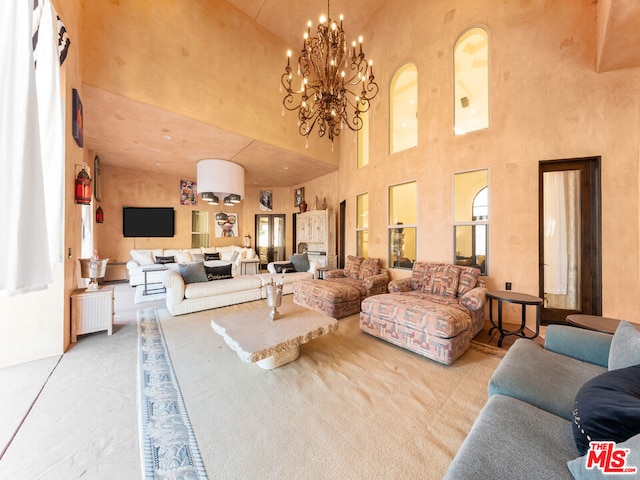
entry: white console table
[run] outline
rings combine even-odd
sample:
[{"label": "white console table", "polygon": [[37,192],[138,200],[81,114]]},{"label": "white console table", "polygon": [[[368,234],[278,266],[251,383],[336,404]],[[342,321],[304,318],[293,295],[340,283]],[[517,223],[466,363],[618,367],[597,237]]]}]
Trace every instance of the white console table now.
[{"label": "white console table", "polygon": [[88,291],[85,289],[76,290],[71,296],[71,341],[75,343],[78,335],[106,330],[110,336],[112,332],[114,309],[113,305],[114,299],[114,285],[103,286],[96,291]]}]

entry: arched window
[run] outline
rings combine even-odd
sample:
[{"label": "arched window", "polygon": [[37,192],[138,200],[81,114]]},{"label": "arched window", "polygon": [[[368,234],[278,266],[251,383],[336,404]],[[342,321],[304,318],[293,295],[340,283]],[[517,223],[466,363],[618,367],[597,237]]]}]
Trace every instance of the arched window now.
[{"label": "arched window", "polygon": [[472,27],[463,32],[455,43],[454,52],[454,135],[460,135],[489,127],[489,107],[488,88],[489,84],[488,53],[488,35],[485,29],[481,27]]},{"label": "arched window", "polygon": [[410,62],[401,66],[396,72],[391,80],[390,89],[390,153],[394,153],[417,146],[418,142],[418,127],[417,108],[418,102],[417,69],[415,65]]}]

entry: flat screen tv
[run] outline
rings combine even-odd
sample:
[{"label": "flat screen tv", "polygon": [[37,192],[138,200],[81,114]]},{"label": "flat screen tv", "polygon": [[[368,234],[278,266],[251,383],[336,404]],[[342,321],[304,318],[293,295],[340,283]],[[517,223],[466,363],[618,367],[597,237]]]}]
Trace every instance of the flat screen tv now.
[{"label": "flat screen tv", "polygon": [[174,209],[169,207],[151,207],[147,208],[139,207],[123,207],[123,233],[124,237],[173,237],[175,233]]}]

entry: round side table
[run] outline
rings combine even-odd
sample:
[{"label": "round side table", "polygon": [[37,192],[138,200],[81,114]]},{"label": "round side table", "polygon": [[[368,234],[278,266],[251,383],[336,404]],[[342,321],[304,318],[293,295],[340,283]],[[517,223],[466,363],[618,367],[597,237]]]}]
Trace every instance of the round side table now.
[{"label": "round side table", "polygon": [[[489,300],[491,329],[489,331],[489,335],[495,328],[500,334],[498,342],[498,347],[502,347],[502,342],[505,336],[514,335],[531,339],[539,336],[540,312],[540,307],[544,301],[541,298],[526,294],[510,291],[489,291],[486,296]],[[504,302],[522,305],[521,326],[515,330],[507,330],[503,328],[502,313],[502,307]],[[536,306],[535,332],[533,336],[527,337],[524,331],[526,324],[526,306]],[[493,300],[496,300],[498,304],[498,319],[496,324],[493,318]]]},{"label": "round side table", "polygon": [[566,317],[567,324],[578,327],[594,331],[611,334],[614,334],[621,320],[593,315],[579,314],[571,314]]}]

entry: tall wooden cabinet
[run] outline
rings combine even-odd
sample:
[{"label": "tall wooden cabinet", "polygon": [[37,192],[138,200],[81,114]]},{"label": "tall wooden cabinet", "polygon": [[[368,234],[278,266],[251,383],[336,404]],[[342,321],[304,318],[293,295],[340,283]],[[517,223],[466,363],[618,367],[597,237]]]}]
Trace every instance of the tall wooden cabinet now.
[{"label": "tall wooden cabinet", "polygon": [[331,268],[337,268],[336,241],[336,233],[335,214],[333,210],[314,210],[297,214],[296,224],[297,249],[298,253],[307,252],[310,260],[317,261],[321,266]]}]

